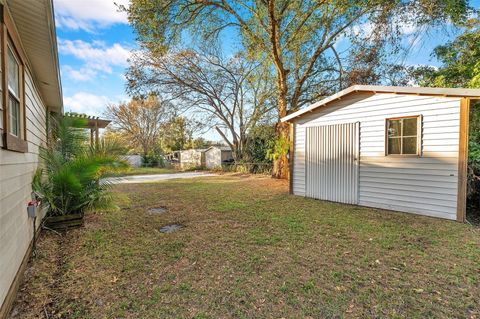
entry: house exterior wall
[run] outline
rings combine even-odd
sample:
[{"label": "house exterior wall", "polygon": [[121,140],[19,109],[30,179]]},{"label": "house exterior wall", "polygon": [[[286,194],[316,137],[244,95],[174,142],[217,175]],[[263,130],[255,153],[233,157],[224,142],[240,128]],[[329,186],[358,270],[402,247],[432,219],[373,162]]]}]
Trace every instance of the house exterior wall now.
[{"label": "house exterior wall", "polygon": [[[46,109],[33,83],[32,77],[26,68],[25,75],[26,130],[26,136],[28,143],[28,153],[21,153],[0,149],[0,270],[0,305],[2,305],[19,268],[33,238],[33,220],[27,216],[26,204],[31,200],[31,182],[38,163],[39,146],[46,144]],[[42,213],[37,220],[44,218]],[[37,226],[41,223],[37,221]]]},{"label": "house exterior wall", "polygon": [[[296,119],[294,123],[295,136],[294,143],[293,194],[305,196],[305,128],[309,126],[318,126],[345,123],[360,122],[359,204],[361,205],[413,213],[450,219],[456,219],[458,176],[458,160],[460,117],[460,98],[391,94],[355,93]],[[421,142],[422,157],[401,157],[385,156],[385,122],[386,118],[422,115]]]}]

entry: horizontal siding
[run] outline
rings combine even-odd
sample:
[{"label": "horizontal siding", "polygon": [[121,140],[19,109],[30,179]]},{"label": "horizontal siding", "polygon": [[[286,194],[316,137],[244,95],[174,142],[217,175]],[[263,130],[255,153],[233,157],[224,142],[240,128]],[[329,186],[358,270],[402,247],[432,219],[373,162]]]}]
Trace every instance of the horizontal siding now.
[{"label": "horizontal siding", "polygon": [[25,87],[26,125],[28,148],[28,153],[19,153],[0,149],[0,156],[0,257],[0,303],[1,305],[14,278],[31,241],[33,235],[32,226],[32,220],[27,217],[26,205],[31,195],[31,182],[38,163],[39,146],[46,143],[46,110],[37,91],[34,87],[30,74],[26,70],[25,77]]},{"label": "horizontal siding", "polygon": [[[456,218],[456,200],[458,177],[457,167],[458,163],[459,118],[459,98],[453,98],[392,94],[378,94],[356,93],[332,103],[326,108],[321,108],[298,119],[295,124],[297,137],[294,151],[304,154],[305,150],[304,135],[298,133],[307,127],[347,123],[360,122],[360,175],[359,182],[360,192],[359,203],[363,205],[452,219]],[[385,156],[385,118],[422,115],[422,157],[399,157]],[[305,184],[304,179],[297,175],[305,174],[304,162],[300,164],[294,163],[294,192],[301,194],[302,188],[301,183]]]}]

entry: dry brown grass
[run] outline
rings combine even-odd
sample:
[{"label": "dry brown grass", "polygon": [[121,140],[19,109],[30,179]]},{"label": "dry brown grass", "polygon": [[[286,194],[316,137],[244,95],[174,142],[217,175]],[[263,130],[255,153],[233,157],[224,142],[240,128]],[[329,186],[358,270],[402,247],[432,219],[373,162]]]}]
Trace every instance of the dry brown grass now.
[{"label": "dry brown grass", "polygon": [[[120,211],[88,215],[85,228],[72,231],[61,237],[51,233],[44,233],[39,244],[39,256],[31,262],[26,275],[27,279],[15,305],[15,318],[79,318],[291,318],[358,317],[423,318],[480,317],[480,236],[478,228],[432,218],[318,201],[288,195],[286,182],[262,177],[224,175],[220,177],[170,181],[153,184],[130,184],[118,186],[118,192],[127,196],[120,197]],[[181,223],[186,227],[169,235],[160,233],[158,228],[171,223]],[[169,211],[161,215],[148,215],[147,208],[165,205]]]}]

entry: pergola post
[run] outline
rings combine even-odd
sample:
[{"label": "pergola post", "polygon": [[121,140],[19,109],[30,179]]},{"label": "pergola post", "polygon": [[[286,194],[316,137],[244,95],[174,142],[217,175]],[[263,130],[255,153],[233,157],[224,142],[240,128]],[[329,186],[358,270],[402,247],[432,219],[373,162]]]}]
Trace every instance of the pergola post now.
[{"label": "pergola post", "polygon": [[95,146],[98,147],[99,143],[99,133],[98,120],[99,119],[95,120]]}]

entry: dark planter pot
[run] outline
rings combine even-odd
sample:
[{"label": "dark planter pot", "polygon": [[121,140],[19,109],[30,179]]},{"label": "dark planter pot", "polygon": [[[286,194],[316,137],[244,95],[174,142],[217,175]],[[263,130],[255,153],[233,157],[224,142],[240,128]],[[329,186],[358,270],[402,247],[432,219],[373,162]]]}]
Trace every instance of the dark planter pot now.
[{"label": "dark planter pot", "polygon": [[70,214],[58,216],[54,216],[46,217],[44,223],[45,227],[56,230],[65,230],[79,227],[83,226],[84,220],[84,215],[80,213],[76,213],[74,214]]}]

